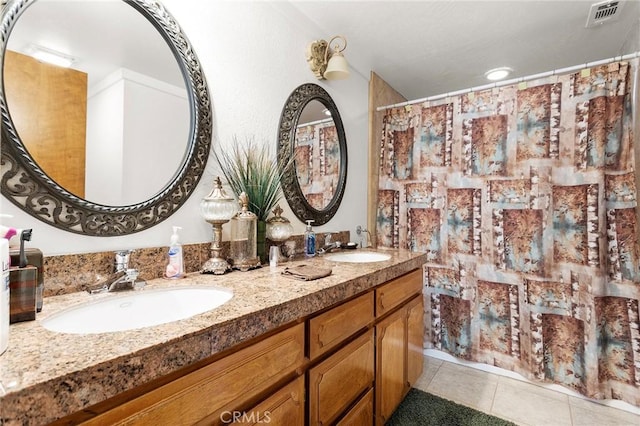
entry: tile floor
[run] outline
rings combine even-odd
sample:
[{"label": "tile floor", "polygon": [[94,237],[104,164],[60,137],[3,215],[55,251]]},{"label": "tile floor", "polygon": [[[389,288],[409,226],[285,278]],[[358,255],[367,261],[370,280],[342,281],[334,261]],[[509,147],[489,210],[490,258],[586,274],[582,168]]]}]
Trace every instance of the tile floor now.
[{"label": "tile floor", "polygon": [[534,384],[512,372],[476,363],[465,363],[439,351],[426,350],[424,361],[424,372],[414,387],[524,426],[599,426],[640,425],[640,408],[618,401],[606,402],[616,407],[605,405],[585,399],[578,394],[555,385],[542,385]]}]

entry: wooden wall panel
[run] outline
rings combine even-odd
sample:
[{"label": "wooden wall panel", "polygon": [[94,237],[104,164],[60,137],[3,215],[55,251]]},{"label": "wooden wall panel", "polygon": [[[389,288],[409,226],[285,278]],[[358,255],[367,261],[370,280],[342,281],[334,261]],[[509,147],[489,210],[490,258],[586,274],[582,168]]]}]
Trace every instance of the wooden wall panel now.
[{"label": "wooden wall panel", "polygon": [[377,198],[379,167],[380,144],[383,121],[385,111],[376,111],[377,107],[408,101],[373,71],[372,70],[369,85],[369,147],[368,178],[367,227],[371,235],[371,243],[376,247],[376,234],[375,230],[376,224]]}]

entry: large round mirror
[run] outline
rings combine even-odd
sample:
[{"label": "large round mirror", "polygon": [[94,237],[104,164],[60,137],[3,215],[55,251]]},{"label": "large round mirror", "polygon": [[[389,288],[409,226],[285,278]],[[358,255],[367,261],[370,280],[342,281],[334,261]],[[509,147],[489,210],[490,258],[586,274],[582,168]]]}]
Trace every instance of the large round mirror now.
[{"label": "large round mirror", "polygon": [[[157,2],[111,0],[98,2],[82,2],[13,0],[3,8],[2,32],[9,35],[3,39],[0,51],[3,74],[0,96],[2,120],[2,193],[28,213],[54,226],[74,232],[99,236],[121,235],[141,231],[167,218],[183,204],[195,188],[207,162],[211,138],[211,112],[207,86],[195,54],[174,18]],[[46,63],[36,55],[54,53],[73,62],[68,68]]]},{"label": "large round mirror", "polygon": [[295,215],[302,221],[313,220],[315,225],[326,224],[335,214],[341,201],[346,183],[347,165],[347,153],[346,140],[342,123],[337,107],[327,92],[316,84],[304,84],[295,89],[287,100],[281,116],[278,155],[283,164],[294,158],[293,166],[285,171],[282,184],[284,194]]}]

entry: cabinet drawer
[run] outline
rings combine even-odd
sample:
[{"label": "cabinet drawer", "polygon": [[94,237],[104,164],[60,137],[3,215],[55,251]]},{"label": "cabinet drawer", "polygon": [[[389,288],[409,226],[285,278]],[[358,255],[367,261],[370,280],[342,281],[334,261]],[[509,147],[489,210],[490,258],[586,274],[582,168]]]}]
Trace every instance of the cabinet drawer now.
[{"label": "cabinet drawer", "polygon": [[337,426],[373,426],[373,421],[374,405],[373,398],[374,392],[371,388],[357,403],[337,424]]},{"label": "cabinet drawer", "polygon": [[205,418],[211,419],[209,424],[222,424],[222,412],[235,410],[245,401],[256,396],[303,365],[304,355],[304,324],[298,324],[230,355],[121,405],[91,420],[86,424],[193,424]]},{"label": "cabinet drawer", "polygon": [[376,317],[380,317],[391,311],[414,295],[421,292],[423,283],[422,269],[418,269],[393,280],[388,283],[376,288]]},{"label": "cabinet drawer", "polygon": [[233,420],[233,424],[252,425],[266,424],[300,426],[304,425],[305,406],[304,401],[304,377],[299,377],[270,396],[265,400],[253,408],[242,413],[237,412],[223,418],[223,422],[227,423]]},{"label": "cabinet drawer", "polygon": [[309,322],[309,356],[312,360],[338,345],[347,338],[353,335],[360,330],[368,326],[374,320],[374,311],[373,292],[369,292],[313,318]]},{"label": "cabinet drawer", "polygon": [[327,425],[331,423],[356,400],[356,398],[372,386],[374,379],[374,339],[373,330],[369,330],[355,340],[315,367],[309,370],[309,425]]}]

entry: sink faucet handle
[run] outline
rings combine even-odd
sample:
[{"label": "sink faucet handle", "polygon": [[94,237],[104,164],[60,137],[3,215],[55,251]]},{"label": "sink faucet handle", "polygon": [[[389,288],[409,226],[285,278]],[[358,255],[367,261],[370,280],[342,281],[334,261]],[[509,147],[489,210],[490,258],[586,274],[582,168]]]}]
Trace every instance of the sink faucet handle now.
[{"label": "sink faucet handle", "polygon": [[134,251],[132,250],[121,250],[115,252],[115,266],[116,272],[126,271],[128,268],[130,254]]},{"label": "sink faucet handle", "polygon": [[325,235],[325,245],[328,245],[332,243],[332,237],[334,233],[332,232],[327,232]]}]

